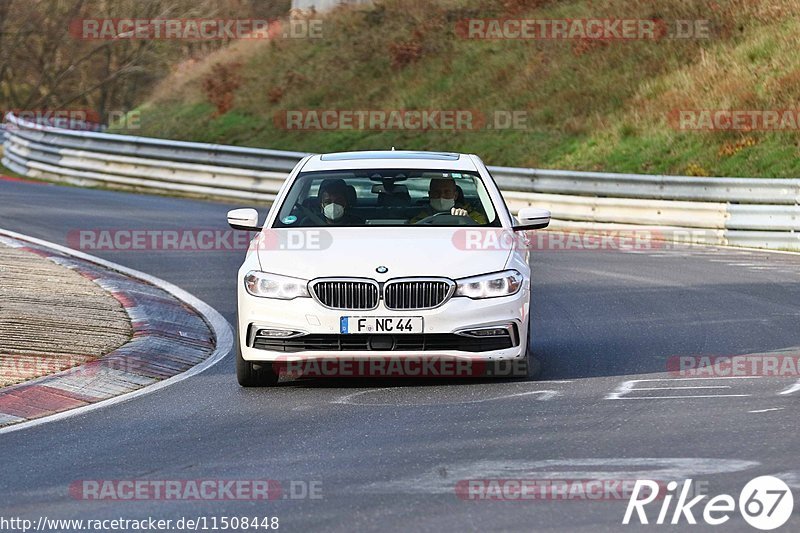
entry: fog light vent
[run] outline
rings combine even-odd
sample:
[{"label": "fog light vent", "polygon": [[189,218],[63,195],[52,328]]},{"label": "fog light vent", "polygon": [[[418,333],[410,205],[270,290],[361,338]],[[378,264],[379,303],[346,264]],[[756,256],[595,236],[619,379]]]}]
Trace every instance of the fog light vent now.
[{"label": "fog light vent", "polygon": [[499,327],[497,328],[488,328],[482,329],[468,330],[460,332],[461,334],[469,336],[478,337],[486,337],[505,336],[509,336],[509,331],[507,328]]},{"label": "fog light vent", "polygon": [[293,330],[273,329],[262,328],[257,330],[255,335],[256,337],[277,338],[288,338],[299,334],[301,333]]}]

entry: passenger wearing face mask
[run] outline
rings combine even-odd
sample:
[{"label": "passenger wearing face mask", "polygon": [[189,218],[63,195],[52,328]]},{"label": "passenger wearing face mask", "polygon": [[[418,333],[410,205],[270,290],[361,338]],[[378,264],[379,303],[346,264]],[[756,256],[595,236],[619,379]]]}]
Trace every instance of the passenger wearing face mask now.
[{"label": "passenger wearing face mask", "polygon": [[430,181],[429,188],[429,196],[430,204],[418,214],[409,221],[410,225],[438,213],[448,213],[455,216],[471,217],[477,224],[486,224],[488,219],[480,212],[472,208],[462,200],[458,203],[458,190],[454,178],[435,178]]},{"label": "passenger wearing face mask", "polygon": [[326,179],[321,185],[319,191],[320,208],[323,221],[329,225],[364,225],[364,220],[350,213],[349,212],[350,203],[348,199],[348,188],[345,182],[340,179]]}]

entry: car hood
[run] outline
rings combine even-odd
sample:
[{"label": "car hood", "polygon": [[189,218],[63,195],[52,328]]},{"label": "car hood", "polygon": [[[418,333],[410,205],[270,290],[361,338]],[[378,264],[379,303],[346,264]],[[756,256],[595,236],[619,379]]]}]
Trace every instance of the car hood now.
[{"label": "car hood", "polygon": [[[263,271],[311,280],[320,277],[365,277],[381,281],[397,277],[420,276],[448,277],[453,279],[502,270],[507,263],[511,250],[499,247],[488,249],[467,249],[463,246],[465,231],[477,231],[473,229],[446,227],[368,227],[352,228],[267,229],[262,234],[257,254]],[[377,267],[386,267],[386,273],[377,273]],[[480,231],[502,231],[499,227]]]}]

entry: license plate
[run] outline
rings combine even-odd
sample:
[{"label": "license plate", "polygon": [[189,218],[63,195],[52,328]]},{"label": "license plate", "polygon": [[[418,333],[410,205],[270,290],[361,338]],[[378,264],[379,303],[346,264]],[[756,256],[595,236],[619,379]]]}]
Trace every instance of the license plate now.
[{"label": "license plate", "polygon": [[419,333],[423,332],[423,317],[362,317],[344,316],[340,318],[340,334],[377,333],[406,334]]}]

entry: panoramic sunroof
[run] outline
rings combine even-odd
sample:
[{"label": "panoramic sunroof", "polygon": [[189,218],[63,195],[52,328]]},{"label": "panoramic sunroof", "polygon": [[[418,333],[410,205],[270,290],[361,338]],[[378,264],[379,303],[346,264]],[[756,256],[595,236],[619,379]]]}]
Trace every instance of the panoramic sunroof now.
[{"label": "panoramic sunroof", "polygon": [[459,154],[435,152],[413,151],[366,151],[362,152],[350,152],[321,155],[320,160],[325,161],[360,160],[385,159],[405,159],[428,160],[455,161],[459,159]]}]

